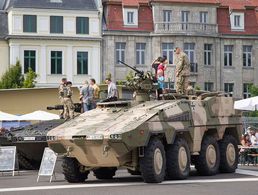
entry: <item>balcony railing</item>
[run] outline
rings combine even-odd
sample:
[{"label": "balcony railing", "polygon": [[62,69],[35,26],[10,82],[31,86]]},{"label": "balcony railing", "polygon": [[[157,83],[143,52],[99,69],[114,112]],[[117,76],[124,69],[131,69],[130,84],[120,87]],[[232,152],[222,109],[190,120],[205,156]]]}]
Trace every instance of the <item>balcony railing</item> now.
[{"label": "balcony railing", "polygon": [[190,63],[190,72],[193,73],[197,73],[198,71],[198,64],[196,63]]},{"label": "balcony railing", "polygon": [[176,33],[183,34],[181,33],[186,34],[214,34],[218,33],[218,28],[217,24],[211,24],[193,23],[169,23],[162,22],[158,23],[155,23],[155,33],[171,33],[178,34]]}]

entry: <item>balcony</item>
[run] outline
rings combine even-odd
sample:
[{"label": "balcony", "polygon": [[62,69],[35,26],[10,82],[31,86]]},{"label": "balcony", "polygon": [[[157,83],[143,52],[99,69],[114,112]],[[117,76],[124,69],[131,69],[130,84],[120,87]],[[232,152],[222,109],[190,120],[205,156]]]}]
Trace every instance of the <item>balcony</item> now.
[{"label": "balcony", "polygon": [[213,35],[218,33],[218,28],[217,24],[211,24],[193,23],[167,23],[161,22],[159,23],[155,23],[155,33],[164,34],[189,34],[208,35]]}]

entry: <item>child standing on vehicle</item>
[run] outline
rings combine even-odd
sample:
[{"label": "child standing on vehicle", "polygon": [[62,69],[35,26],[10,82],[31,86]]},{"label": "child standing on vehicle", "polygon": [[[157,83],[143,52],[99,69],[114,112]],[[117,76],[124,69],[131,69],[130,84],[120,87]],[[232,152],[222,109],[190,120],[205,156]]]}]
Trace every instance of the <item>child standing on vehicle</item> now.
[{"label": "child standing on vehicle", "polygon": [[159,69],[157,73],[158,86],[159,86],[158,90],[157,91],[157,98],[158,100],[162,99],[160,97],[161,94],[163,94],[164,86],[164,79],[165,81],[164,75],[164,71],[160,69]]}]

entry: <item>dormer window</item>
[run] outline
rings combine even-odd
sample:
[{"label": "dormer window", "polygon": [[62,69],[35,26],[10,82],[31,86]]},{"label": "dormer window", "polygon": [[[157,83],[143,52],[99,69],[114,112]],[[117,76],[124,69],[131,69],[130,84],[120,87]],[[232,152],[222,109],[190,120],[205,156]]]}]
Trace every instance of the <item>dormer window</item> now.
[{"label": "dormer window", "polygon": [[234,12],[230,14],[232,15],[230,17],[231,23],[231,29],[235,31],[241,30],[240,31],[244,30],[244,13],[240,13]]},{"label": "dormer window", "polygon": [[138,26],[138,9],[132,9],[124,8],[123,11],[123,15],[124,25],[127,26]]}]

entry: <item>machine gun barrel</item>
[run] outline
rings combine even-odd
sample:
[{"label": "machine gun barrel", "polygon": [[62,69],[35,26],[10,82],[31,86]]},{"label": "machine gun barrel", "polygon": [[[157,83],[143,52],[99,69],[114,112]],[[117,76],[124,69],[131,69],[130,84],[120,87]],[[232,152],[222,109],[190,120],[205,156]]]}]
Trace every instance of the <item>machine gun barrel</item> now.
[{"label": "machine gun barrel", "polygon": [[63,110],[64,109],[63,105],[56,105],[54,106],[49,106],[48,105],[47,110]]},{"label": "machine gun barrel", "polygon": [[122,61],[119,60],[117,61],[124,65],[135,71],[137,73],[141,75],[142,77],[144,74],[144,72],[137,69],[127,64]]}]

